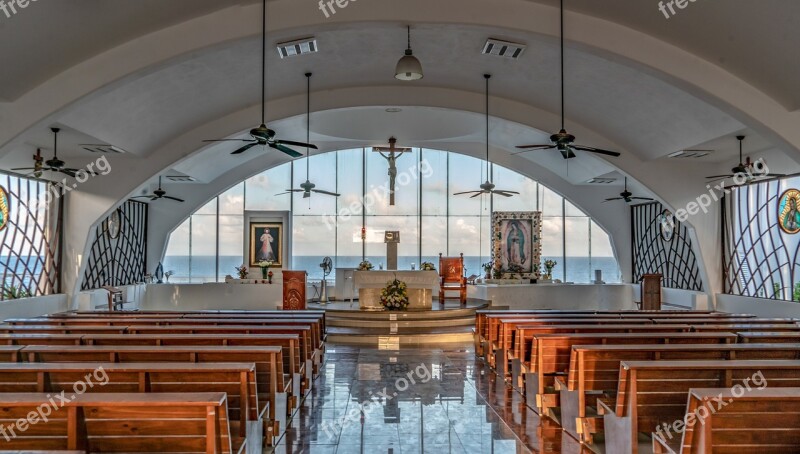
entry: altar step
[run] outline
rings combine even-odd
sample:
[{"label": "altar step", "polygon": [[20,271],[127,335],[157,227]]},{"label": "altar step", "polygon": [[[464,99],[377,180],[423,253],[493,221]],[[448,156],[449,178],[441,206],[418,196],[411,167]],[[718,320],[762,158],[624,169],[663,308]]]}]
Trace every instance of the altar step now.
[{"label": "altar step", "polygon": [[473,334],[474,320],[472,327],[463,326],[430,328],[410,327],[399,327],[395,330],[384,328],[371,328],[327,327],[327,341],[332,343],[343,344],[376,345],[380,348],[387,348],[392,349],[407,346],[452,343],[473,343]]},{"label": "altar step", "polygon": [[327,341],[336,343],[366,345],[374,345],[380,348],[397,348],[404,346],[426,345],[448,343],[472,343],[476,311],[488,307],[488,302],[476,300],[469,300],[465,308],[456,301],[447,301],[444,306],[435,301],[432,310],[420,311],[359,311],[358,301],[353,304],[346,302],[337,302],[324,305],[314,305],[313,309],[324,309],[326,313]]}]

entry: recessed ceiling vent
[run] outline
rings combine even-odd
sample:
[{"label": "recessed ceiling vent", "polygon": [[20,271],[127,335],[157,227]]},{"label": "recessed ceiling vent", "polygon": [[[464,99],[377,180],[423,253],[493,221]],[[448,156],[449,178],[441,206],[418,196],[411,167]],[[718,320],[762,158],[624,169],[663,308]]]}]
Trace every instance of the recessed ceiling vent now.
[{"label": "recessed ceiling vent", "polygon": [[707,156],[715,150],[681,150],[668,155],[669,158],[701,158]]},{"label": "recessed ceiling vent", "polygon": [[116,154],[123,154],[127,152],[125,150],[115,146],[106,144],[80,144],[79,146],[85,150],[93,153]]},{"label": "recessed ceiling vent", "polygon": [[486,43],[482,51],[483,54],[513,59],[518,59],[523,53],[527,46],[523,44],[509,42],[497,39],[489,38]]},{"label": "recessed ceiling vent", "polygon": [[318,52],[318,48],[316,38],[312,37],[277,44],[277,47],[279,54],[282,59],[294,56],[304,55],[306,54]]},{"label": "recessed ceiling vent", "polygon": [[617,179],[613,178],[593,178],[589,180],[586,182],[589,184],[611,184],[617,181]]},{"label": "recessed ceiling vent", "polygon": [[188,175],[170,175],[166,176],[167,180],[178,183],[185,183],[194,182],[197,180],[193,177]]}]

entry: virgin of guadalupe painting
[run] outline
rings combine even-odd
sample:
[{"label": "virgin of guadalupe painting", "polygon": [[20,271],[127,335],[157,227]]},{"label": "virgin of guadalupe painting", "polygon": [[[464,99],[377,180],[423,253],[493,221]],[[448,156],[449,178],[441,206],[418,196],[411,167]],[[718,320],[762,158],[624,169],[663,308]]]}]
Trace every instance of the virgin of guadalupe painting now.
[{"label": "virgin of guadalupe painting", "polygon": [[0,185],[0,231],[4,230],[7,226],[9,221],[10,211],[10,206],[7,191]]},{"label": "virgin of guadalupe painting", "polygon": [[782,194],[778,203],[778,222],[781,228],[785,233],[792,234],[796,234],[800,232],[800,192],[796,189],[789,189]]},{"label": "virgin of guadalupe painting", "polygon": [[541,217],[540,213],[530,212],[495,212],[493,216],[494,248],[493,258],[495,262],[499,261],[502,274],[504,278],[514,277],[523,279],[536,278],[541,252]]},{"label": "virgin of guadalupe painting", "polygon": [[258,262],[265,261],[272,262],[272,267],[282,267],[283,237],[283,225],[280,223],[250,223],[250,267],[258,267]]}]

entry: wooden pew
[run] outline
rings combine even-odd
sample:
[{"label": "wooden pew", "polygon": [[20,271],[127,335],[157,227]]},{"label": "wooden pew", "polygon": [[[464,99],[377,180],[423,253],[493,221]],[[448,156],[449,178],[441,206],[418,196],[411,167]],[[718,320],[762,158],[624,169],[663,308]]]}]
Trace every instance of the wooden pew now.
[{"label": "wooden pew", "polygon": [[[246,447],[243,439],[231,435],[227,407],[227,399],[224,393],[121,394],[84,394],[67,403],[56,402],[59,407],[53,408],[46,421],[42,418],[31,418],[36,424],[26,424],[26,431],[14,431],[16,437],[0,438],[0,450],[76,450],[96,453],[169,452],[214,454],[221,453],[242,453]],[[29,413],[36,414],[41,406],[50,402],[51,395],[39,393],[0,393],[0,422],[8,433],[17,420],[28,418]]]},{"label": "wooden pew", "polygon": [[[514,374],[522,373],[520,358],[528,358],[532,352],[536,351],[535,335],[540,334],[573,333],[661,333],[690,332],[690,325],[677,324],[663,325],[631,323],[600,323],[598,324],[572,325],[571,324],[543,326],[535,325],[520,325],[516,327],[516,335],[517,341],[515,359],[512,365]],[[531,364],[535,363],[535,358],[531,357]],[[503,369],[498,369],[499,374]]]},{"label": "wooden pew", "polygon": [[280,347],[270,346],[92,346],[44,346],[32,345],[22,348],[22,354],[28,362],[96,362],[100,363],[163,362],[215,363],[226,362],[252,362],[256,364],[259,399],[269,403],[269,419],[265,424],[264,437],[270,442],[285,429],[288,409],[288,390],[284,382],[282,352]]},{"label": "wooden pew", "polygon": [[300,336],[296,334],[271,334],[267,335],[241,334],[193,334],[189,335],[175,334],[163,334],[159,335],[143,334],[129,335],[82,335],[83,344],[88,345],[108,346],[115,345],[147,345],[162,346],[185,345],[210,345],[253,346],[270,345],[282,347],[283,359],[286,370],[291,376],[284,379],[291,384],[290,408],[298,408],[302,397],[311,387],[305,375],[306,371],[306,364],[300,354]]},{"label": "wooden pew", "polygon": [[179,393],[225,392],[227,396],[229,417],[232,433],[249,440],[248,452],[260,454],[263,441],[263,421],[267,418],[268,403],[259,404],[256,377],[256,365],[252,363],[133,363],[126,364],[110,363],[0,363],[0,393],[59,393],[63,391],[72,396],[77,390],[88,393]]},{"label": "wooden pew", "polygon": [[0,325],[0,334],[4,333],[9,334],[103,334],[124,334],[128,328],[124,326],[70,326],[48,325]]},{"label": "wooden pew", "polygon": [[[800,388],[754,389],[742,395],[729,389],[700,388],[690,390],[686,414],[695,415],[694,423],[687,426],[679,443],[661,439],[660,435],[654,434],[654,453],[692,454],[721,453],[781,453],[796,452],[800,443]],[[731,403],[719,409],[718,399]]]},{"label": "wooden pew", "polygon": [[25,346],[7,345],[0,345],[0,362],[19,362],[23,356],[21,351]]},{"label": "wooden pew", "polygon": [[792,324],[740,324],[716,324],[692,325],[692,331],[715,331],[740,332],[750,331],[751,332],[794,332],[800,334],[800,325]]},{"label": "wooden pew", "polygon": [[602,432],[602,419],[597,416],[597,399],[613,399],[617,391],[620,365],[624,361],[664,361],[687,360],[709,361],[716,360],[800,360],[800,344],[727,344],[723,345],[703,344],[680,344],[671,340],[667,345],[644,345],[633,342],[618,342],[613,345],[585,345],[573,344],[569,358],[568,379],[565,384],[558,379],[556,387],[560,389],[560,411],[562,426],[567,433],[587,444],[593,443],[593,434]]},{"label": "wooden pew", "polygon": [[599,412],[604,415],[605,452],[638,454],[640,447],[648,451],[653,448],[650,436],[663,423],[670,425],[675,421],[683,419],[690,388],[730,388],[735,385],[746,385],[754,387],[755,377],[763,377],[771,388],[800,387],[800,361],[704,361],[701,366],[695,361],[626,361],[621,363],[617,394],[614,403],[605,403],[602,399],[598,400]]},{"label": "wooden pew", "polygon": [[84,334],[62,334],[18,333],[16,334],[0,334],[0,345],[80,345]]},{"label": "wooden pew", "polygon": [[301,356],[305,362],[306,378],[305,382],[312,386],[313,377],[314,351],[311,339],[311,327],[306,325],[291,326],[279,325],[227,325],[223,326],[191,325],[170,325],[166,326],[146,325],[132,325],[128,327],[128,334],[151,334],[155,335],[172,334],[219,334],[265,335],[286,334],[296,334],[300,336],[300,346]]},{"label": "wooden pew", "polygon": [[[559,376],[565,378],[570,370],[571,352],[574,346],[598,344],[633,344],[642,347],[658,344],[706,344],[718,347],[735,342],[737,336],[733,333],[722,333],[654,332],[647,330],[633,332],[622,332],[612,333],[605,331],[585,333],[558,333],[554,334],[542,333],[534,334],[532,344],[536,346],[523,366],[524,386],[526,401],[530,407],[535,408],[540,415],[545,415],[552,408],[561,406],[560,395],[556,380]],[[614,368],[618,371],[619,363]]]},{"label": "wooden pew", "polygon": [[744,343],[800,343],[800,332],[740,332],[738,333],[739,337],[739,342]]}]

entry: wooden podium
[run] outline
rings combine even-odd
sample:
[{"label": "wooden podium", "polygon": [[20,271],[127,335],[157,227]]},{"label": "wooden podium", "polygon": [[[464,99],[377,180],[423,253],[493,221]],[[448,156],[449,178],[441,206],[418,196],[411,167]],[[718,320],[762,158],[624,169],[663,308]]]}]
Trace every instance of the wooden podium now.
[{"label": "wooden podium", "polygon": [[283,310],[306,310],[306,276],[308,274],[304,271],[292,271],[282,270],[283,282]]},{"label": "wooden podium", "polygon": [[651,310],[660,311],[662,306],[661,295],[661,288],[662,274],[647,274],[642,276],[641,287],[641,310]]}]

